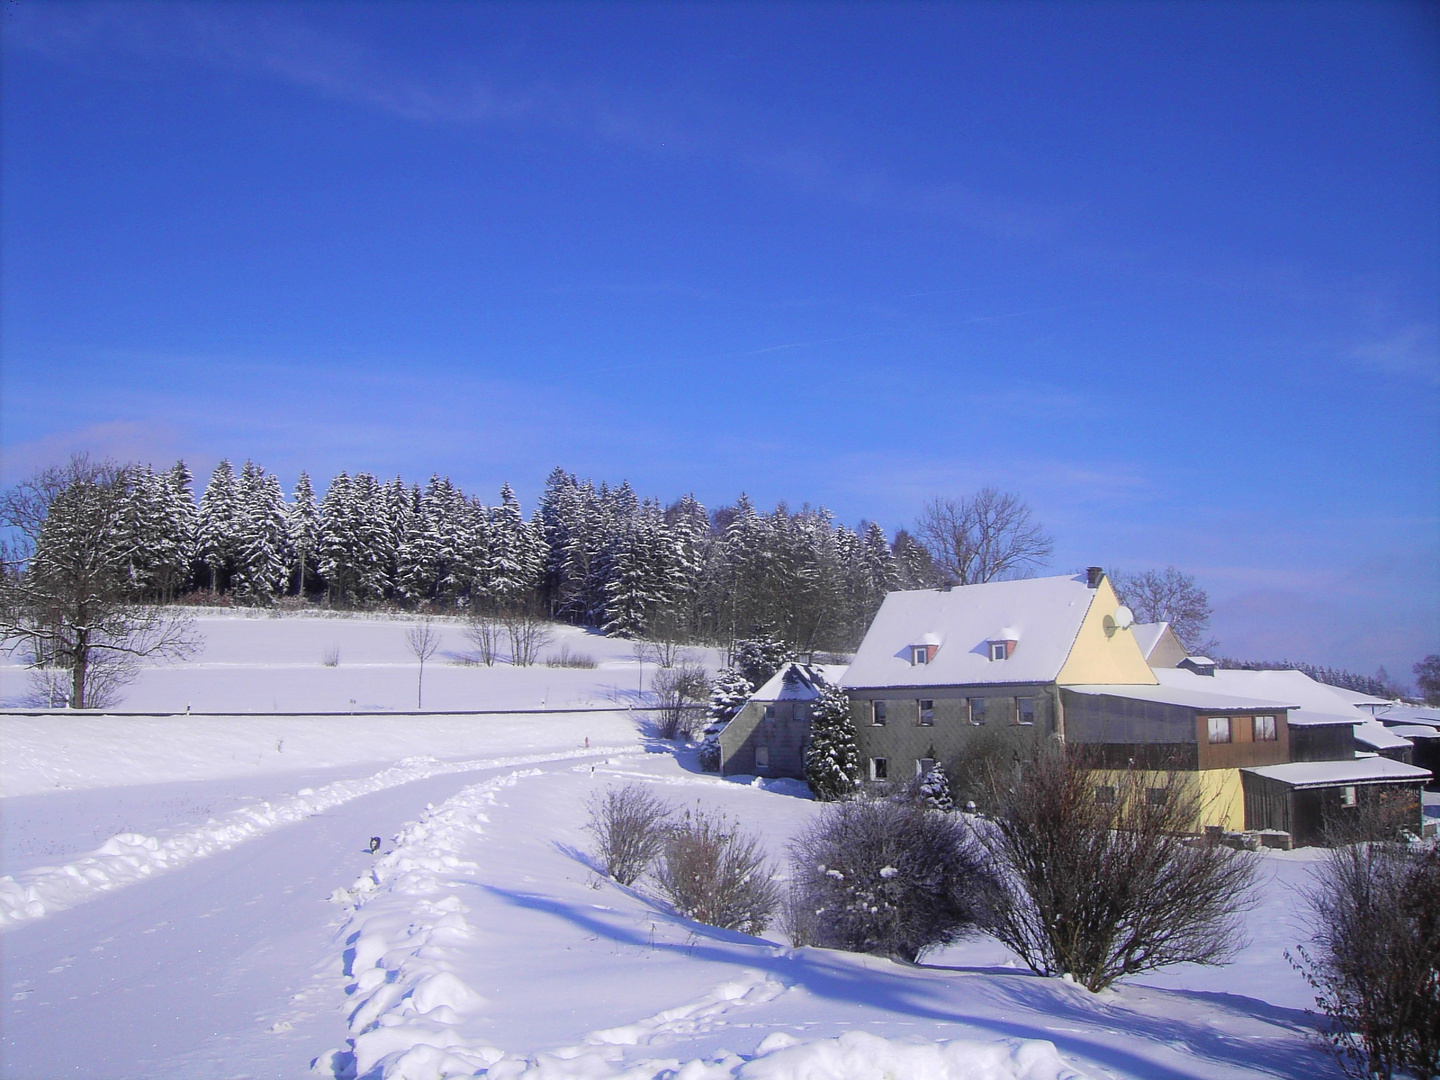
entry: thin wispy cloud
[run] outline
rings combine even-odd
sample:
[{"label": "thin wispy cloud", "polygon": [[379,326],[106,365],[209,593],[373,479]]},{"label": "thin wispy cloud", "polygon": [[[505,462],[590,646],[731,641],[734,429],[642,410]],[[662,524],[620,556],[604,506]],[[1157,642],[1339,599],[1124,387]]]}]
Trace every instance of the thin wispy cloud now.
[{"label": "thin wispy cloud", "polygon": [[1365,365],[1394,376],[1419,380],[1434,385],[1440,385],[1440,335],[1433,324],[1411,323],[1388,334],[1359,343],[1352,348],[1351,356]]}]

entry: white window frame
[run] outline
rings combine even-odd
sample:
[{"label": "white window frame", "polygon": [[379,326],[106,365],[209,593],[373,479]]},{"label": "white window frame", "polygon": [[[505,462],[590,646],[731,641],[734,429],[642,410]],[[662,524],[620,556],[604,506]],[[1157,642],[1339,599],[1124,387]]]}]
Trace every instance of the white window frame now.
[{"label": "white window frame", "polygon": [[1275,715],[1258,715],[1253,718],[1253,742],[1263,742],[1278,741],[1278,729]]},{"label": "white window frame", "polygon": [[[917,726],[934,726],[934,720],[935,704],[933,699],[917,699]],[[928,711],[928,720],[926,715]]]},{"label": "white window frame", "polygon": [[872,701],[872,726],[885,726],[888,721],[888,706],[885,700],[876,699]]},{"label": "white window frame", "polygon": [[[984,726],[988,718],[988,710],[987,699],[982,697],[966,698],[967,711],[969,716],[969,722],[974,726]],[[978,721],[976,717],[975,702],[981,702]]]},{"label": "white window frame", "polygon": [[[1212,716],[1207,718],[1207,742],[1212,745],[1228,744],[1233,742],[1233,734],[1230,716],[1219,717]],[[1224,733],[1223,738],[1216,738],[1220,723],[1224,725]]]},{"label": "white window frame", "polygon": [[1000,661],[1008,659],[1008,647],[1005,641],[995,641],[990,643],[990,661]]},{"label": "white window frame", "polygon": [[1358,788],[1354,785],[1346,785],[1341,788],[1340,795],[1340,804],[1342,808],[1352,809],[1358,807]]},{"label": "white window frame", "polygon": [[775,706],[772,704],[768,704],[764,706],[762,721],[775,721]]},{"label": "white window frame", "polygon": [[916,773],[917,777],[923,780],[936,765],[938,759],[924,758],[920,758],[916,760]]},{"label": "white window frame", "polygon": [[[869,760],[870,781],[875,782],[879,782],[888,780],[888,758],[882,757],[872,757]],[[886,775],[879,775],[883,772]]]},{"label": "white window frame", "polygon": [[[1038,699],[1032,696],[1027,697],[1020,697],[1016,699],[1016,723],[1021,726],[1034,726],[1035,718],[1038,713]],[[1030,720],[1025,719],[1025,710],[1023,702],[1030,702]]]},{"label": "white window frame", "polygon": [[912,646],[912,666],[927,665],[929,661],[929,647],[924,645]]}]

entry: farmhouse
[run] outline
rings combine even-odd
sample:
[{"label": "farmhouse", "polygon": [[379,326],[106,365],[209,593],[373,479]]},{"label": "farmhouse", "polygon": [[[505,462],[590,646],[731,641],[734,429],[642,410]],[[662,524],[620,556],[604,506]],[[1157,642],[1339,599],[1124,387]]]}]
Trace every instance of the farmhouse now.
[{"label": "farmhouse", "polygon": [[952,776],[962,774],[968,760],[1009,756],[1021,762],[1047,737],[1094,748],[1103,768],[1192,771],[1200,785],[1204,809],[1196,827],[1283,830],[1302,843],[1313,842],[1326,814],[1381,799],[1411,803],[1419,826],[1419,786],[1430,773],[1356,743],[1357,724],[1373,742],[1394,738],[1339,696],[1298,672],[1220,671],[1204,657],[1185,657],[1168,626],[1135,626],[1099,567],[1085,574],[892,593],[887,597],[840,683],[850,698],[866,780],[904,783],[941,761]]}]

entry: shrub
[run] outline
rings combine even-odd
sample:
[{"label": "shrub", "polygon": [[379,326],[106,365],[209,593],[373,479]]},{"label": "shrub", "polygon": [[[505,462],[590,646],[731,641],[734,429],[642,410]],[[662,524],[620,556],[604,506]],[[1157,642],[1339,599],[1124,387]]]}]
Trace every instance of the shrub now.
[{"label": "shrub", "polygon": [[340,650],[338,646],[330,646],[325,653],[322,662],[325,667],[338,667],[340,660]]},{"label": "shrub", "polygon": [[1217,845],[1198,844],[1190,834],[1202,807],[1192,773],[1126,771],[1095,776],[1082,752],[1060,746],[1047,751],[1022,771],[1013,787],[995,792],[998,816],[981,836],[1003,874],[986,921],[988,930],[1040,975],[1065,974],[1095,992],[1122,976],[1175,963],[1222,964],[1244,943],[1237,914],[1252,903],[1249,890],[1256,868],[1255,857]]},{"label": "shrub", "polygon": [[593,669],[597,667],[597,660],[591,655],[575,652],[571,652],[568,645],[562,645],[560,651],[548,657],[545,662],[546,666],[552,668]]},{"label": "shrub", "polygon": [[792,902],[785,918],[793,939],[834,948],[885,955],[915,963],[927,950],[953,942],[974,928],[994,887],[983,853],[961,818],[931,812],[904,801],[862,799],[829,806],[791,845]]},{"label": "shrub", "polygon": [[704,667],[692,662],[679,662],[673,666],[659,670],[651,683],[658,707],[658,730],[661,738],[670,739],[688,738],[692,736],[702,714],[698,707],[708,693],[708,681]]},{"label": "shrub", "polygon": [[1316,871],[1313,882],[1303,895],[1312,919],[1312,950],[1298,949],[1300,960],[1290,959],[1316,992],[1316,1003],[1332,1022],[1324,1037],[1348,1076],[1389,1078],[1400,1072],[1422,1078],[1440,1076],[1440,849],[1396,842],[1361,842],[1332,848]]},{"label": "shrub", "polygon": [[698,809],[686,812],[683,820],[667,834],[656,878],[661,890],[680,914],[709,925],[756,934],[763,932],[780,904],[780,891],[774,880],[774,873],[756,837],[742,831],[722,815],[713,815]]},{"label": "shrub", "polygon": [[596,855],[610,877],[621,885],[629,886],[649,869],[661,852],[674,808],[639,784],[630,784],[620,788],[611,787],[602,793],[595,793],[587,802],[589,821],[585,827],[597,844]]}]

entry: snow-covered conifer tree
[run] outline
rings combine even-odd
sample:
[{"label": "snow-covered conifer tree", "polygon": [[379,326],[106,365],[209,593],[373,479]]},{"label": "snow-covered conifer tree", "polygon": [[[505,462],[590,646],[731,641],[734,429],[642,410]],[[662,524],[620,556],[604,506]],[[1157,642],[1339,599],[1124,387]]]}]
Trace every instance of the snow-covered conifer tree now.
[{"label": "snow-covered conifer tree", "polygon": [[292,562],[297,595],[303,599],[308,588],[317,584],[315,579],[320,535],[320,516],[312,484],[306,472],[302,470],[299,474],[292,500],[287,509],[286,528],[288,550],[292,553]]},{"label": "snow-covered conifer tree", "polygon": [[240,525],[236,476],[229,460],[222,460],[215,469],[200,500],[197,524],[197,541],[198,557],[208,571],[211,594],[229,585],[229,576],[234,566],[238,550]]},{"label": "snow-covered conifer tree", "polygon": [[860,779],[860,755],[848,697],[836,687],[825,686],[813,707],[810,728],[810,743],[805,753],[806,779],[816,799],[829,802],[845,798],[856,790]]},{"label": "snow-covered conifer tree", "polygon": [[231,581],[236,598],[248,603],[270,604],[282,591],[287,572],[286,527],[284,502],[278,479],[247,459],[242,469],[237,489],[237,542]]},{"label": "snow-covered conifer tree", "polygon": [[930,770],[923,777],[918,788],[918,794],[922,802],[927,808],[948,812],[954,809],[948,776],[942,763],[937,760]]}]

